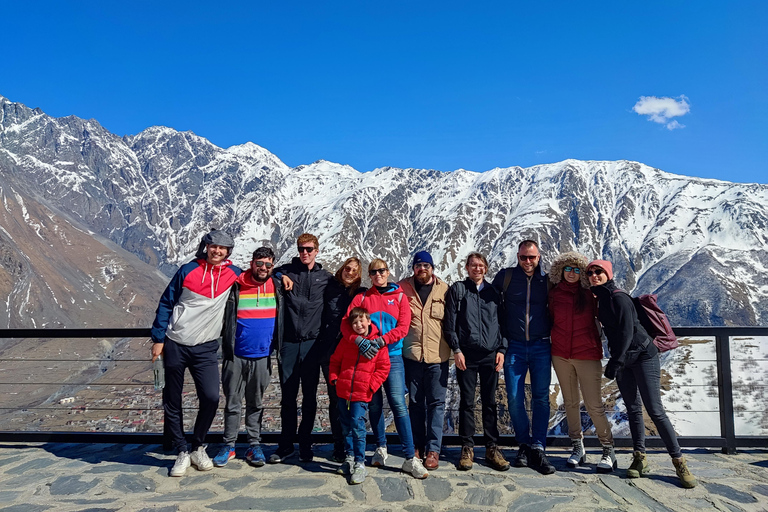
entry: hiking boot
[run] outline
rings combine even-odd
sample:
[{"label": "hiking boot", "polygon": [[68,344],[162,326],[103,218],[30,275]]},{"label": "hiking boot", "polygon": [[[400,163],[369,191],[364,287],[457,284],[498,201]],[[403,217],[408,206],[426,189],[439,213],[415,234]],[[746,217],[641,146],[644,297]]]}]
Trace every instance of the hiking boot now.
[{"label": "hiking boot", "polygon": [[528,466],[528,458],[530,454],[530,447],[526,444],[521,444],[520,446],[514,462],[514,466],[520,468]]},{"label": "hiking boot", "polygon": [[336,472],[338,474],[347,476],[351,475],[354,470],[354,466],[355,464],[353,456],[349,455],[350,456],[345,456],[345,460],[339,467]]},{"label": "hiking boot", "polygon": [[415,478],[419,479],[423,479],[428,478],[429,474],[425,468],[420,460],[414,457],[415,458],[408,459],[404,462],[401,468],[403,472],[411,474]]},{"label": "hiking boot", "polygon": [[372,457],[371,465],[377,467],[384,467],[388,458],[387,447],[383,446],[384,447],[377,447]]},{"label": "hiking boot", "polygon": [[354,464],[350,477],[350,484],[354,485],[361,484],[364,482],[367,475],[367,471],[365,467],[363,462],[358,462]]},{"label": "hiking boot", "polygon": [[431,451],[427,453],[427,456],[424,462],[424,467],[428,470],[433,470],[438,468],[439,464],[439,453],[435,451]]},{"label": "hiking boot", "polygon": [[543,449],[530,449],[529,463],[529,467],[537,471],[542,474],[547,475],[554,473],[556,469],[548,460]]},{"label": "hiking boot", "polygon": [[260,445],[251,445],[245,454],[245,460],[251,465],[257,467],[261,467],[265,465],[266,460]]},{"label": "hiking boot", "polygon": [[603,450],[601,458],[596,468],[598,473],[609,473],[617,468],[617,462],[613,445],[603,445]]},{"label": "hiking boot", "polygon": [[236,454],[234,446],[226,445],[221,448],[219,452],[212,460],[216,467],[224,467],[230,459],[234,458]]},{"label": "hiking boot", "polygon": [[473,447],[469,446],[463,446],[461,450],[461,454],[459,462],[459,470],[470,470],[473,466],[473,462],[474,454]]},{"label": "hiking boot", "polygon": [[311,447],[300,447],[299,452],[299,461],[303,463],[308,463],[313,461],[314,453]]},{"label": "hiking boot", "polygon": [[649,473],[649,468],[645,452],[634,451],[633,456],[633,460],[628,469],[626,473],[627,478],[638,478],[645,475]]},{"label": "hiking boot", "polygon": [[178,455],[173,467],[171,468],[170,473],[170,477],[183,477],[190,465],[190,454],[186,451],[181,451]]},{"label": "hiking boot", "polygon": [[566,465],[569,468],[575,468],[586,463],[586,456],[584,447],[582,439],[572,439],[572,451],[570,455],[567,460]]},{"label": "hiking boot", "polygon": [[190,460],[191,464],[195,466],[199,471],[208,471],[214,468],[213,463],[207,453],[204,446],[201,445],[195,450],[190,454]]},{"label": "hiking boot", "polygon": [[270,464],[274,464],[283,462],[287,459],[295,455],[295,449],[293,445],[288,446],[283,448],[279,447],[270,457],[268,461]]},{"label": "hiking boot", "polygon": [[687,461],[682,457],[678,459],[672,459],[673,463],[675,467],[676,473],[680,480],[681,486],[685,488],[692,488],[697,485],[697,481],[690,471],[687,466]]},{"label": "hiking boot", "polygon": [[504,458],[501,450],[496,446],[495,445],[487,447],[486,452],[485,458],[490,467],[498,471],[507,471],[510,467],[510,463]]}]

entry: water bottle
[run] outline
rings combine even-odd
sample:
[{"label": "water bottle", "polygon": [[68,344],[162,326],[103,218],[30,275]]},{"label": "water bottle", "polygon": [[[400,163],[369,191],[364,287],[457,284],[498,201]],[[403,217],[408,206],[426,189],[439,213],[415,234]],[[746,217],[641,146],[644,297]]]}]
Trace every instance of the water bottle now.
[{"label": "water bottle", "polygon": [[161,390],[164,388],[165,384],[164,365],[162,355],[159,355],[153,363],[154,385],[154,390]]}]

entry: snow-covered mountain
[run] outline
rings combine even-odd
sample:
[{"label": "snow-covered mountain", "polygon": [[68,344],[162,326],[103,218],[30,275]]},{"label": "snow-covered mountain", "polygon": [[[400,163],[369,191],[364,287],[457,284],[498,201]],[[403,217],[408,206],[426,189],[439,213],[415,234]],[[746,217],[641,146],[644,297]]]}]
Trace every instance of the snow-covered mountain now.
[{"label": "snow-covered mountain", "polygon": [[[475,249],[489,255],[491,277],[501,267],[514,263],[517,243],[525,237],[540,240],[545,267],[559,252],[574,250],[613,261],[617,280],[634,293],[656,292],[675,325],[764,325],[768,323],[768,186],[676,176],[635,162],[567,161],[528,168],[499,168],[483,172],[382,168],[363,174],[348,166],[321,161],[291,169],[267,150],[251,143],[223,149],[192,133],[154,126],[134,136],[117,137],[94,121],[73,117],[55,118],[0,96],[0,184],[3,201],[16,196],[67,216],[74,223],[109,240],[168,276],[196,250],[200,236],[212,226],[233,232],[238,242],[232,259],[243,264],[258,245],[271,244],[284,262],[295,254],[295,237],[306,231],[317,234],[321,243],[320,261],[333,271],[346,256],[386,258],[395,277],[406,275],[413,252],[430,249],[438,272],[450,281],[462,277],[464,258]],[[14,241],[0,237],[0,244],[12,249]],[[0,264],[5,274],[11,273],[4,260]]]}]

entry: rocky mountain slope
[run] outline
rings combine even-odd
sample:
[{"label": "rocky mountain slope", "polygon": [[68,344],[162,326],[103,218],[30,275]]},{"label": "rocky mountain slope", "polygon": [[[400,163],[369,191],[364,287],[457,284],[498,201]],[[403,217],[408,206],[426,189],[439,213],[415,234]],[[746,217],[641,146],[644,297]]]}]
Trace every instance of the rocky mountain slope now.
[{"label": "rocky mountain slope", "polygon": [[[561,251],[574,250],[613,261],[617,280],[634,293],[657,292],[675,325],[765,325],[768,321],[768,186],[699,179],[674,175],[634,162],[566,161],[524,169],[513,167],[483,172],[382,168],[363,174],[348,166],[321,161],[291,169],[265,149],[251,143],[223,149],[194,134],[156,126],[133,136],[117,137],[94,121],[73,117],[55,118],[0,96],[0,185],[6,206],[20,197],[27,208],[50,212],[113,243],[168,275],[194,252],[200,236],[211,227],[227,229],[237,237],[234,261],[243,264],[258,245],[271,244],[284,262],[294,255],[295,236],[307,230],[320,236],[320,259],[332,270],[348,255],[386,258],[396,277],[406,275],[412,253],[425,248],[432,252],[439,273],[451,281],[462,277],[464,257],[475,249],[487,254],[491,263],[490,277],[500,268],[514,262],[518,241],[528,237],[540,240],[546,266]],[[12,289],[19,271],[4,254],[18,253],[17,259],[30,256],[17,240],[3,234],[0,285]],[[7,311],[17,311],[27,292],[33,303],[43,290],[22,287],[9,295]],[[65,276],[70,287],[106,289],[104,285],[75,275]],[[34,230],[22,213],[18,220]],[[44,253],[52,263],[59,254]],[[58,224],[51,219],[46,225],[51,230]],[[7,215],[0,220],[8,232]],[[108,265],[96,263],[102,274]]]}]

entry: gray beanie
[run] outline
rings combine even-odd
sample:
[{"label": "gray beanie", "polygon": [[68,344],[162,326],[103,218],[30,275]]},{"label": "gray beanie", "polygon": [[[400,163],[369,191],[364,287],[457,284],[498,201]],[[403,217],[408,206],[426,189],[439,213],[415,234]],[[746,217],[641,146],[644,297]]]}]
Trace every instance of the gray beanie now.
[{"label": "gray beanie", "polygon": [[211,244],[223,246],[229,248],[231,255],[231,250],[234,246],[234,240],[232,236],[225,231],[214,229],[202,237],[199,247],[195,256],[197,258],[206,258],[206,246]]}]

